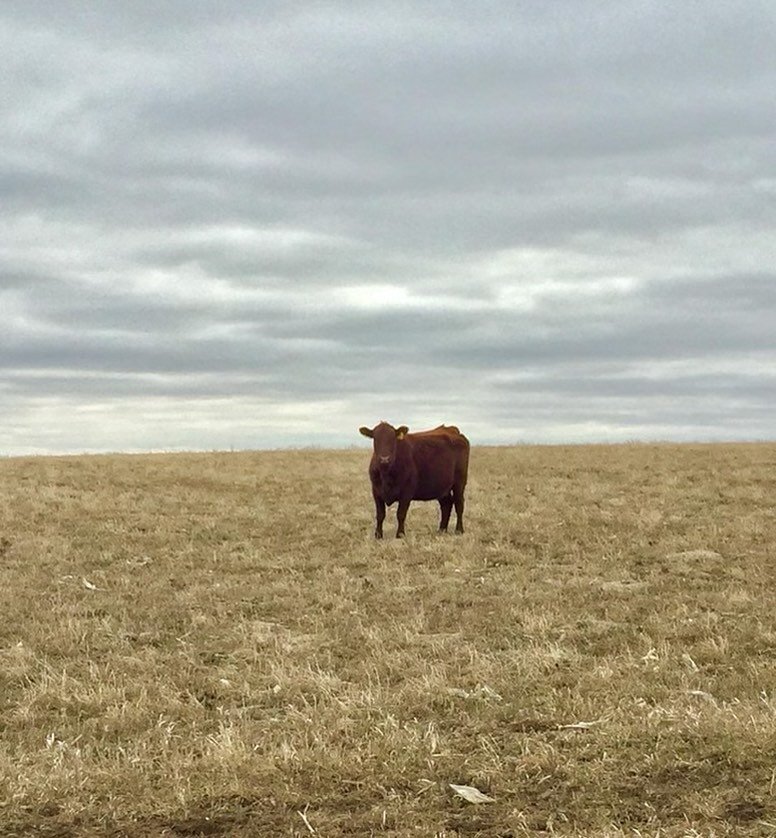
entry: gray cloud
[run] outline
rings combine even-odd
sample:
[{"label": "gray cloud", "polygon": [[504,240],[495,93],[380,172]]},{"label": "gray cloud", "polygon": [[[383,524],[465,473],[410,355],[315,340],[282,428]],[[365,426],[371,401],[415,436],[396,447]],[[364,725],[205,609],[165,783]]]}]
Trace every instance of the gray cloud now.
[{"label": "gray cloud", "polygon": [[677,7],[638,3],[471,4],[419,3],[382,4],[197,2],[111,6],[29,0],[0,10],[0,151],[0,302],[5,320],[0,340],[0,452],[352,443],[354,427],[385,416],[415,426],[442,421],[465,423],[476,441],[773,437],[774,389],[776,126],[771,94],[776,84],[776,14],[766,2]]}]

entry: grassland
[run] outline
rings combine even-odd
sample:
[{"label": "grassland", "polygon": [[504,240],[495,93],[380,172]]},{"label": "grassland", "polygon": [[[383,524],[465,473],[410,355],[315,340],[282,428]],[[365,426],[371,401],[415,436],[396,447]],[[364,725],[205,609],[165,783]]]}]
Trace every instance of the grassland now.
[{"label": "grassland", "polygon": [[[436,505],[412,504],[405,541],[374,542],[365,450],[4,459],[0,469],[0,834],[58,836],[502,836],[536,835],[689,836],[776,835],[776,444],[473,448],[464,537],[436,535]],[[475,806],[452,793],[449,783],[473,785],[495,801]]]}]

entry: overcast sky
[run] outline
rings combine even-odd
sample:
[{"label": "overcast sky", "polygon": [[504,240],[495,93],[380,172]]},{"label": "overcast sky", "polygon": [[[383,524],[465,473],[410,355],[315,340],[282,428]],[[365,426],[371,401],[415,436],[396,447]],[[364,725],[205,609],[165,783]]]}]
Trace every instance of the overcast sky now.
[{"label": "overcast sky", "polygon": [[776,438],[776,5],[771,0],[686,2],[331,2],[84,2],[13,0],[0,4],[0,454],[368,444],[356,430],[384,419],[418,429],[444,422],[459,424],[475,443]]}]

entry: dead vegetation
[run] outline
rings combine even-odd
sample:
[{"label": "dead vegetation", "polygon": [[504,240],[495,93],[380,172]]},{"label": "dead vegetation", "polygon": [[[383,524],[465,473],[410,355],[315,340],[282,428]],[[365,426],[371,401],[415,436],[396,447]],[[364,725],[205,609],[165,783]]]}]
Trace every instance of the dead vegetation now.
[{"label": "dead vegetation", "polygon": [[407,540],[374,542],[366,450],[12,459],[0,460],[0,834],[182,836],[513,836],[538,834],[631,836],[766,835],[776,833],[776,444],[691,446],[649,445],[472,449],[466,536],[437,536],[437,505],[413,503]]}]

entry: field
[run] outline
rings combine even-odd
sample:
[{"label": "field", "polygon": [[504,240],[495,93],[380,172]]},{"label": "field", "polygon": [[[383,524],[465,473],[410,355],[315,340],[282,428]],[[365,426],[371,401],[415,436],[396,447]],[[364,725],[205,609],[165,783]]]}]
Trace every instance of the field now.
[{"label": "field", "polygon": [[[389,511],[384,542],[374,541],[366,446],[358,450],[0,459],[0,835],[79,836],[517,836],[526,835],[689,836],[776,835],[776,444],[632,446],[473,448],[464,536],[436,534],[437,504],[412,504],[405,541],[394,540],[395,507]],[[475,805],[456,795],[449,784],[471,785],[493,800]]]}]

